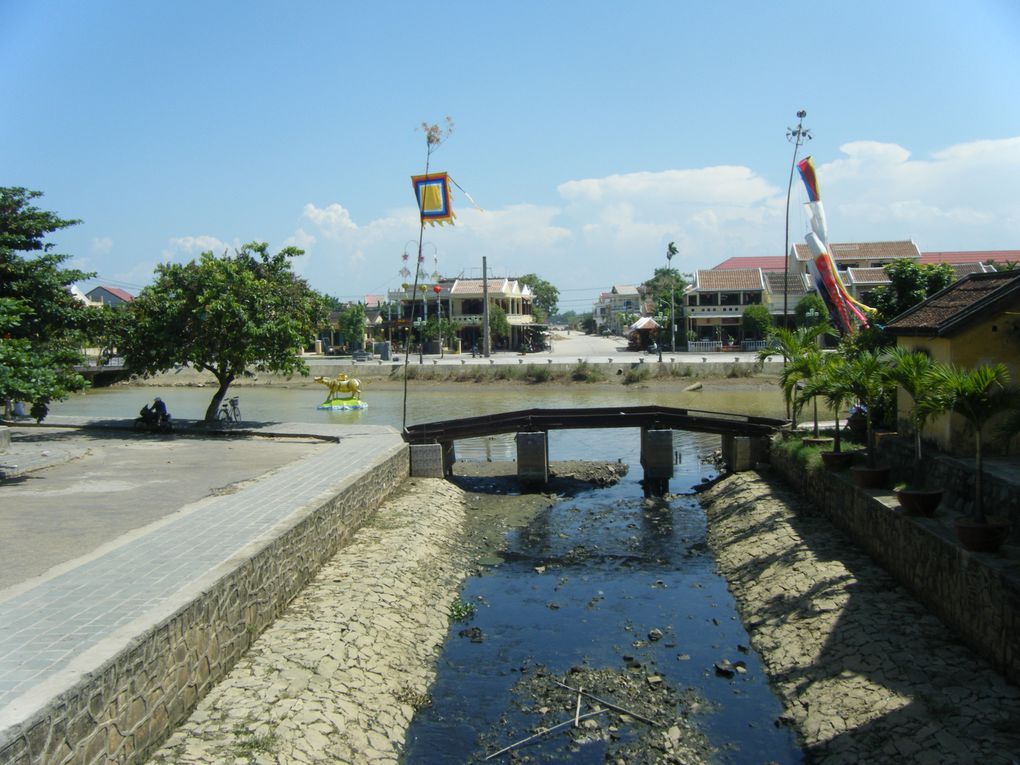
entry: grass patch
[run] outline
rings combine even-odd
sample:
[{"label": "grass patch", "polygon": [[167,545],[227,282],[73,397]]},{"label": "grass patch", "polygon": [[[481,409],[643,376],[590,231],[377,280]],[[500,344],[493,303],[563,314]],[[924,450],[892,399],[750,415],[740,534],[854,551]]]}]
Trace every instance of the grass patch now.
[{"label": "grass patch", "polygon": [[607,379],[605,374],[599,369],[586,361],[581,361],[569,371],[569,376],[571,380],[579,382],[600,382]]},{"label": "grass patch", "polygon": [[237,756],[248,756],[259,753],[274,754],[279,744],[279,740],[276,732],[269,732],[258,736],[243,723],[239,723],[232,731],[237,740],[232,747]]},{"label": "grass patch", "polygon": [[650,369],[647,365],[642,364],[630,367],[625,373],[621,383],[625,385],[630,385],[646,381],[650,377],[651,373]]},{"label": "grass patch", "polygon": [[474,616],[476,609],[474,605],[464,601],[458,597],[452,603],[449,610],[449,618],[455,623],[468,621]]}]

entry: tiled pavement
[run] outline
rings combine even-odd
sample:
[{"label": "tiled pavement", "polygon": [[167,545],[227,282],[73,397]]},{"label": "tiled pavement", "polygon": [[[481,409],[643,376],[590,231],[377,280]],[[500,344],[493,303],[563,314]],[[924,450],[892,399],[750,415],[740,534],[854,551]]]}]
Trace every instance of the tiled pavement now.
[{"label": "tiled pavement", "polygon": [[323,496],[335,493],[403,445],[399,434],[389,427],[346,427],[277,425],[261,429],[263,434],[310,435],[331,440],[335,443],[264,477],[232,494],[208,498],[119,538],[95,552],[55,568],[46,576],[0,592],[0,731],[5,729],[127,644],[156,618],[176,593],[262,539],[269,538],[274,527]]}]

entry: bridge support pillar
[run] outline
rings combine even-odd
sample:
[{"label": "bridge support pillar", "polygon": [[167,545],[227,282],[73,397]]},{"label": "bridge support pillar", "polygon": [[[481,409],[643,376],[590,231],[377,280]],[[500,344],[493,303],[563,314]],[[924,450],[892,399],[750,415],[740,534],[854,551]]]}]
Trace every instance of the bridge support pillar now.
[{"label": "bridge support pillar", "polygon": [[521,432],[516,434],[518,475],[519,481],[523,484],[546,484],[548,480],[548,436],[546,432]]},{"label": "bridge support pillar", "polygon": [[424,477],[445,478],[443,444],[435,443],[433,444],[410,444],[410,477]]},{"label": "bridge support pillar", "polygon": [[439,442],[442,449],[442,466],[444,477],[452,476],[453,472],[453,466],[456,461],[455,446],[453,441]]},{"label": "bridge support pillar", "polygon": [[753,469],[756,463],[766,461],[769,447],[768,439],[763,437],[754,437],[723,435],[722,440],[722,454],[723,460],[731,472],[741,472]]},{"label": "bridge support pillar", "polygon": [[646,493],[659,496],[663,495],[668,492],[669,481],[674,474],[673,429],[654,428],[641,428],[641,446],[640,459],[644,472],[644,478]]}]

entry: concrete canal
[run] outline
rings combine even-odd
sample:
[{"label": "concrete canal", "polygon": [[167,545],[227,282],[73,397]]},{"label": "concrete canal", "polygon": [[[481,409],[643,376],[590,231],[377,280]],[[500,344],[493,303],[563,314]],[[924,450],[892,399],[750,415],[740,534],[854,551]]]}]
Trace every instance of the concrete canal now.
[{"label": "concrete canal", "polygon": [[[429,705],[418,712],[407,737],[405,763],[475,762],[536,732],[600,708],[600,703],[564,687],[578,688],[630,711],[595,715],[558,734],[540,738],[502,757],[504,761],[565,763],[646,762],[794,763],[803,761],[792,732],[776,724],[783,712],[770,689],[706,542],[706,521],[692,488],[716,475],[708,459],[719,439],[676,432],[677,472],[666,499],[645,499],[640,483],[640,468],[630,471],[618,485],[551,499],[526,525],[511,532],[497,560],[466,582],[457,602],[461,619],[450,626]],[[636,465],[638,442],[619,431],[556,433],[551,451],[575,458],[621,460]],[[469,477],[456,479],[479,502],[506,502],[501,493],[516,490],[512,479]],[[460,465],[459,472],[472,474],[471,465]]]}]

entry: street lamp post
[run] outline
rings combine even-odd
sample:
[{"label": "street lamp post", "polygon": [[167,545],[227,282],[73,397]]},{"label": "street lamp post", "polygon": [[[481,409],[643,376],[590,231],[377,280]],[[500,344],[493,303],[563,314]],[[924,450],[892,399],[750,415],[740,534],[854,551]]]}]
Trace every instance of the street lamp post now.
[{"label": "street lamp post", "polygon": [[812,138],[809,130],[803,128],[802,123],[807,114],[805,110],[797,111],[798,123],[796,128],[788,128],[786,134],[787,140],[794,144],[793,158],[790,169],[786,207],[784,253],[784,259],[785,265],[784,274],[783,327],[789,329],[788,314],[789,268],[789,211],[793,177],[799,147]]},{"label": "street lamp post", "polygon": [[[660,312],[655,318],[658,323],[661,331],[662,324],[665,318],[660,310]],[[658,349],[658,362],[661,363],[662,361],[662,344],[661,340],[657,343]],[[670,320],[672,320],[672,316],[670,316]]]},{"label": "street lamp post", "polygon": [[669,316],[670,326],[671,352],[675,352],[675,331],[676,327],[674,309],[675,280],[672,273],[671,264],[671,258],[679,252],[674,242],[670,242],[667,247],[667,269],[670,280],[671,293],[670,296],[670,312]]}]

